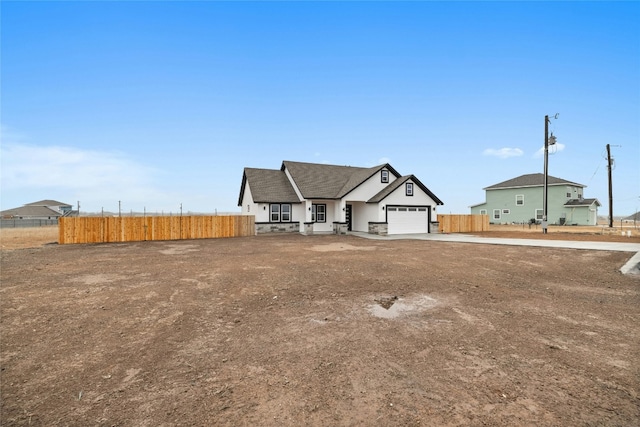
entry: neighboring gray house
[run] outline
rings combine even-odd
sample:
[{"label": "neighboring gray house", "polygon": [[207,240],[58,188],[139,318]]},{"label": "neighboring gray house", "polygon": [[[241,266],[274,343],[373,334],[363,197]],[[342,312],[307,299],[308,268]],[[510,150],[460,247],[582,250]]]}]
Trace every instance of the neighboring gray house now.
[{"label": "neighboring gray house", "polygon": [[[470,206],[471,214],[487,214],[491,223],[498,224],[529,222],[532,218],[540,222],[543,218],[543,210],[544,174],[537,173],[524,175],[484,188],[486,194],[484,203]],[[548,223],[559,225],[597,225],[597,208],[602,205],[596,198],[584,198],[584,185],[554,177],[548,176],[547,184],[548,194],[547,208],[548,212]]]},{"label": "neighboring gray house", "polygon": [[0,212],[0,216],[4,219],[26,219],[49,220],[55,220],[62,216],[73,214],[72,205],[71,205],[53,200],[42,200],[42,201],[30,203],[17,208],[5,210]]},{"label": "neighboring gray house", "polygon": [[348,231],[357,231],[381,234],[429,233],[437,230],[436,206],[444,204],[414,175],[401,176],[389,163],[369,168],[283,161],[280,170],[249,168],[244,169],[238,204],[244,215],[255,215],[257,233],[278,232],[299,232],[304,234],[325,233],[343,234]]}]

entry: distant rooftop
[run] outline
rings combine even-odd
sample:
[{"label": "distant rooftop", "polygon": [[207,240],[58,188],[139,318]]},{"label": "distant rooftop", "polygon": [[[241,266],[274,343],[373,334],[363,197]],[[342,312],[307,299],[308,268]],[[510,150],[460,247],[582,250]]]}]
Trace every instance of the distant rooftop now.
[{"label": "distant rooftop", "polygon": [[[484,188],[484,190],[504,189],[511,188],[531,187],[544,186],[544,173],[535,173],[533,174],[527,174]],[[581,187],[585,187],[584,185],[548,175],[547,180],[547,185],[569,185]]]}]

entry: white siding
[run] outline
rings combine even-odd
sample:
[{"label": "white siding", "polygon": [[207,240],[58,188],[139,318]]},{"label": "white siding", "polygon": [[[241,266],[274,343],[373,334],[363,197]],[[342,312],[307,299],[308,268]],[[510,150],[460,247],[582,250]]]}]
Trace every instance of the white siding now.
[{"label": "white siding", "polygon": [[333,232],[333,222],[339,220],[336,217],[336,213],[340,204],[333,200],[328,201],[326,200],[314,200],[313,204],[326,204],[326,222],[315,222],[313,225],[313,231],[321,233],[328,232]]},{"label": "white siding", "polygon": [[349,201],[366,201],[387,187],[391,183],[397,179],[393,174],[389,173],[389,183],[381,183],[381,177],[380,172],[378,172],[359,186],[346,195],[343,199]]},{"label": "white siding", "polygon": [[259,221],[257,215],[259,208],[258,204],[254,203],[252,195],[249,184],[247,183],[244,189],[243,198],[241,208],[241,213],[244,215],[256,215],[256,221]]},{"label": "white siding", "polygon": [[270,221],[270,217],[269,204],[261,203],[257,205],[256,212],[254,213],[255,217],[255,222],[268,222]]},{"label": "white siding", "polygon": [[[403,184],[381,202],[387,205],[406,205],[410,206],[426,205],[436,206],[438,204],[432,199],[414,183],[413,188],[414,196],[405,196],[405,184]],[[411,180],[406,182],[412,182]]]},{"label": "white siding", "polygon": [[368,204],[360,202],[352,203],[352,231],[368,232],[369,221],[372,221],[372,218],[377,218],[378,210],[382,211],[381,207],[377,204]]},{"label": "white siding", "polygon": [[300,230],[304,230],[304,223],[306,220],[306,207],[304,202],[299,204],[292,204],[292,222],[298,222],[299,224]]}]

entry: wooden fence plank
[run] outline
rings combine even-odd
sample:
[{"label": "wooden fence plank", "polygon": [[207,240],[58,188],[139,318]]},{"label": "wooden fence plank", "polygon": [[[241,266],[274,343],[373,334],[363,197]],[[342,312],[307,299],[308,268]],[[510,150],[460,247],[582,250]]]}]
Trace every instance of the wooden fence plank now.
[{"label": "wooden fence plank", "polygon": [[122,242],[157,240],[175,240],[251,236],[255,234],[255,217],[251,215],[214,216],[128,217],[60,217],[58,239],[60,244],[83,243]]},{"label": "wooden fence plank", "polygon": [[439,231],[443,233],[455,233],[474,232],[489,231],[489,219],[488,215],[438,215]]}]

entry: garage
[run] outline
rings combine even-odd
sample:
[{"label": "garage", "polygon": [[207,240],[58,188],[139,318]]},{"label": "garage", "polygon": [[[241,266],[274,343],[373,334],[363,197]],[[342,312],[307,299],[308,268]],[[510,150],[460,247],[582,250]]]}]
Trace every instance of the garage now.
[{"label": "garage", "polygon": [[429,218],[430,208],[427,206],[418,207],[414,206],[387,206],[387,214],[388,234],[402,234],[425,233],[429,233]]}]

